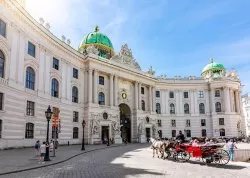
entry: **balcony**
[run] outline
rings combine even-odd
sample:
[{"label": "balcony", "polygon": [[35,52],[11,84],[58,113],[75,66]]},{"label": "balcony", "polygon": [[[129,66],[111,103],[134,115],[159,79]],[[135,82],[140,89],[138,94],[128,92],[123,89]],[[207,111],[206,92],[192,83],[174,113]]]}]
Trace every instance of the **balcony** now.
[{"label": "balcony", "polygon": [[8,80],[3,78],[0,78],[0,84],[4,85],[8,85]]}]

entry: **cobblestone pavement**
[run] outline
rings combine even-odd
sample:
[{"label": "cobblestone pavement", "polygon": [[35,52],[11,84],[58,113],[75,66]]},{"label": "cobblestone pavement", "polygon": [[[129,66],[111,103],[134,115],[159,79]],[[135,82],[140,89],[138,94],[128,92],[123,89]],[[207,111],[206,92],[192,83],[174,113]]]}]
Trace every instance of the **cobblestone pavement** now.
[{"label": "cobblestone pavement", "polygon": [[90,152],[72,159],[66,162],[56,165],[16,174],[11,174],[2,177],[21,178],[92,178],[118,178],[143,177],[147,178],[154,177],[173,177],[184,178],[188,177],[197,178],[236,178],[250,178],[250,163],[229,163],[228,165],[219,167],[215,166],[208,166],[204,165],[199,162],[192,161],[187,163],[179,163],[168,160],[163,160],[156,158],[152,158],[152,150],[145,144],[130,144],[122,147],[118,147]]}]

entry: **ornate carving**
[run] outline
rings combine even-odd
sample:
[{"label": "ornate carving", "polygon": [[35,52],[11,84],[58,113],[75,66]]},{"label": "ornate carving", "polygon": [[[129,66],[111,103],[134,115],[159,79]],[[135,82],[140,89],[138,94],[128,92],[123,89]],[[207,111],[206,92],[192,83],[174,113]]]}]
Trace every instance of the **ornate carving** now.
[{"label": "ornate carving", "polygon": [[87,54],[93,54],[98,55],[99,53],[98,49],[94,46],[92,44],[90,47],[89,45],[86,49]]},{"label": "ornate carving", "polygon": [[146,73],[147,73],[151,75],[154,75],[155,73],[155,72],[152,67],[151,65],[149,69]]},{"label": "ornate carving", "polygon": [[100,132],[100,121],[95,119],[93,119],[90,121],[90,125],[91,135],[98,135]]}]

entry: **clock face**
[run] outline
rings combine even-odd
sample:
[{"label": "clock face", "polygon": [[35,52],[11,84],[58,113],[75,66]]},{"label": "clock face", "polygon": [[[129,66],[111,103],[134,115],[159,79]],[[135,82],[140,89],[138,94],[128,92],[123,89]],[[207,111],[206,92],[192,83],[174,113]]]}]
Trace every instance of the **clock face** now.
[{"label": "clock face", "polygon": [[126,93],[122,93],[122,98],[125,99],[127,98],[127,94]]}]

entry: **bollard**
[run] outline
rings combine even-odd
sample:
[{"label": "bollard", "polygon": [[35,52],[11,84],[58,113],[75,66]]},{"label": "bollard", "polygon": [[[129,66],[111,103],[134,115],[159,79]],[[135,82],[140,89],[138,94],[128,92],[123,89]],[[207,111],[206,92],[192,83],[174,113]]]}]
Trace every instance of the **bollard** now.
[{"label": "bollard", "polygon": [[68,142],[68,147],[69,145],[69,140]]}]

